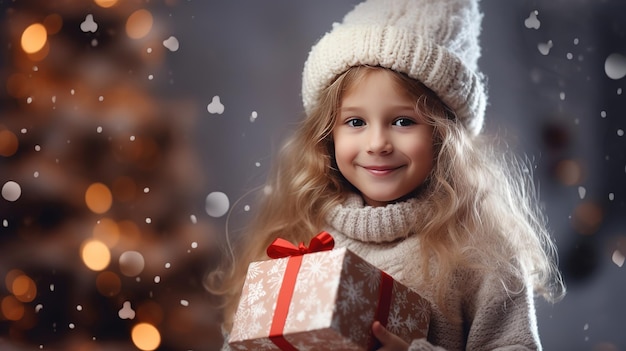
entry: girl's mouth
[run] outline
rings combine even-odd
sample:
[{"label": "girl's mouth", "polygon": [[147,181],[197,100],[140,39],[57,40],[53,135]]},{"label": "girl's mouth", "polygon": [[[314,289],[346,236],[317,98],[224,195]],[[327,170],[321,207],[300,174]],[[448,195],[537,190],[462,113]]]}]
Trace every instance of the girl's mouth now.
[{"label": "girl's mouth", "polygon": [[391,173],[400,168],[401,167],[391,166],[364,166],[363,168],[370,173],[377,176],[382,176],[387,175]]}]

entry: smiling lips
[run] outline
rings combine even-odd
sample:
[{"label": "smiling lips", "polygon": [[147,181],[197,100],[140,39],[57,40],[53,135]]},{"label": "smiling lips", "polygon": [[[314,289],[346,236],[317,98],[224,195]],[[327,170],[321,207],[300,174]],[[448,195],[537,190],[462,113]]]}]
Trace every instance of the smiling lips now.
[{"label": "smiling lips", "polygon": [[362,166],[365,170],[372,174],[376,176],[382,176],[387,175],[391,173],[400,168],[402,167],[400,166]]}]

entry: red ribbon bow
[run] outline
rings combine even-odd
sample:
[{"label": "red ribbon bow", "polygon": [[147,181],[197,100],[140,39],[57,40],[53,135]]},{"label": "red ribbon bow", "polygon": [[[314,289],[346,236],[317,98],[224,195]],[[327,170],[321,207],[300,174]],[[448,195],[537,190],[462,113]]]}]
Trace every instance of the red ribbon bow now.
[{"label": "red ribbon bow", "polygon": [[314,237],[311,240],[307,248],[302,241],[297,247],[287,240],[280,238],[275,239],[268,247],[266,252],[269,257],[274,259],[292,256],[298,256],[310,253],[332,250],[334,246],[334,239],[329,233],[322,231]]}]

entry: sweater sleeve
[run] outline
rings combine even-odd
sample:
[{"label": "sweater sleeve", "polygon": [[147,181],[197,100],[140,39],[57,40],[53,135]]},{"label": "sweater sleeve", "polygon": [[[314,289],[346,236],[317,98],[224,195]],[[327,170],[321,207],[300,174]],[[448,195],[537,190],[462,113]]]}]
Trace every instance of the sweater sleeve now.
[{"label": "sweater sleeve", "polygon": [[482,281],[475,294],[468,294],[467,307],[468,327],[466,349],[471,350],[541,350],[541,345],[539,340],[532,287],[526,282],[517,281],[518,291],[506,291],[501,281],[494,276],[488,276],[474,281]]},{"label": "sweater sleeve", "polygon": [[408,351],[446,351],[445,349],[441,347],[435,346],[430,343],[425,339],[415,339],[417,340],[413,340],[409,347]]},{"label": "sweater sleeve", "polygon": [[[483,351],[492,350],[506,351],[529,350],[541,350],[537,327],[532,289],[528,284],[517,284],[521,288],[516,292],[507,292],[498,278],[491,276],[478,278],[474,276],[471,280],[465,280],[463,308],[465,331],[464,349],[469,350]],[[444,347],[436,346],[425,339],[413,340],[408,351],[441,351],[448,350]],[[434,338],[444,345],[451,342],[446,337],[454,337],[445,333]]]}]

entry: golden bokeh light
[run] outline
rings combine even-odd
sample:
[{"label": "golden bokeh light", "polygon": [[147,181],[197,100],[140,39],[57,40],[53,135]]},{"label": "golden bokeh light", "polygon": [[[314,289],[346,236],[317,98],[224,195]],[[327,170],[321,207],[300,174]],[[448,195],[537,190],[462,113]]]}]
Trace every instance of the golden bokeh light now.
[{"label": "golden bokeh light", "polygon": [[159,332],[157,328],[150,324],[146,323],[140,323],[133,327],[131,334],[133,342],[138,349],[145,351],[151,351],[157,349],[161,342],[161,337]]},{"label": "golden bokeh light", "polygon": [[21,73],[13,73],[7,78],[6,87],[8,94],[15,98],[21,98],[26,97],[29,93],[31,89],[28,78],[25,74]]},{"label": "golden bokeh light", "polygon": [[21,40],[21,44],[22,48],[25,52],[29,54],[33,54],[41,50],[45,46],[47,39],[47,31],[43,24],[38,23],[34,23],[25,29],[22,35]]},{"label": "golden bokeh light", "polygon": [[126,202],[131,201],[135,198],[137,191],[137,186],[135,182],[131,177],[126,176],[122,176],[115,179],[112,188],[114,198],[122,202]]},{"label": "golden bokeh light", "polygon": [[50,14],[44,19],[43,24],[47,31],[48,35],[52,35],[58,33],[61,29],[63,24],[63,20],[61,16],[58,14]]},{"label": "golden bokeh light", "polygon": [[144,9],[140,9],[132,13],[127,20],[126,25],[126,32],[129,37],[133,39],[140,39],[144,37],[151,31],[153,24],[153,16],[149,11]]},{"label": "golden bokeh light", "polygon": [[22,295],[27,293],[28,291],[30,278],[28,276],[24,275],[20,275],[13,280],[11,290],[12,291],[14,295]]},{"label": "golden bokeh light", "polygon": [[143,145],[142,138],[138,137],[133,137],[133,139],[129,138],[119,143],[119,147],[114,150],[117,159],[122,162],[136,163],[142,155],[143,151]]},{"label": "golden bokeh light", "polygon": [[18,300],[14,296],[8,295],[10,296],[5,296],[2,300],[0,304],[0,309],[3,315],[7,320],[16,321],[20,320],[24,315],[24,305]]},{"label": "golden bokeh light", "polygon": [[591,202],[583,202],[576,207],[572,216],[574,229],[581,234],[588,235],[594,234],[597,231],[601,224],[604,216],[602,208],[598,204]]},{"label": "golden bokeh light", "polygon": [[94,0],[95,3],[99,6],[103,8],[109,8],[117,4],[118,2],[118,0]]},{"label": "golden bokeh light", "polygon": [[18,144],[18,139],[16,135],[12,132],[8,130],[0,130],[0,156],[8,157],[13,155],[17,152],[19,143]]},{"label": "golden bokeh light", "polygon": [[87,206],[92,212],[100,214],[107,212],[110,208],[112,204],[112,194],[108,187],[101,183],[92,183],[88,188],[85,194],[85,201]]},{"label": "golden bokeh light", "polygon": [[94,271],[100,271],[106,268],[109,264],[111,260],[111,255],[109,250],[107,246],[101,241],[92,239],[87,241],[82,245],[81,252],[81,256],[84,263],[88,268]]},{"label": "golden bokeh light", "polygon": [[135,246],[139,244],[141,240],[141,231],[137,224],[130,220],[124,220],[117,223],[119,227],[122,240],[124,240],[125,244],[129,246]]},{"label": "golden bokeh light", "polygon": [[583,178],[583,171],[581,166],[579,162],[572,160],[562,160],[556,165],[555,170],[555,175],[558,181],[565,185],[571,186],[572,185],[580,184]]},{"label": "golden bokeh light", "polygon": [[32,279],[26,275],[20,275],[13,280],[12,286],[11,290],[15,296],[19,301],[27,303],[33,301],[37,295],[37,289],[36,285]]},{"label": "golden bokeh light", "polygon": [[50,51],[50,46],[48,42],[46,40],[46,42],[42,49],[34,53],[28,54],[28,59],[31,61],[36,62],[44,60],[48,55]]},{"label": "golden bokeh light", "polygon": [[13,294],[13,283],[16,278],[20,276],[24,275],[24,272],[18,269],[14,269],[7,272],[7,273],[5,277],[5,285],[8,291],[12,292]]},{"label": "golden bokeh light", "polygon": [[101,218],[96,224],[93,229],[93,237],[98,240],[102,242],[110,248],[114,247],[119,241],[120,235],[120,230],[118,224],[113,220],[109,218]]},{"label": "golden bokeh light", "polygon": [[121,280],[117,274],[109,271],[106,271],[99,273],[96,279],[96,288],[100,294],[107,297],[111,297],[117,295],[121,290]]}]

